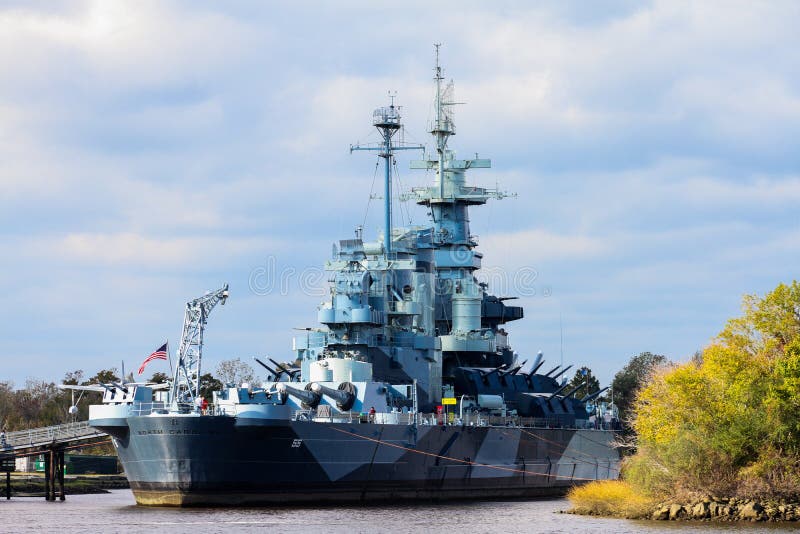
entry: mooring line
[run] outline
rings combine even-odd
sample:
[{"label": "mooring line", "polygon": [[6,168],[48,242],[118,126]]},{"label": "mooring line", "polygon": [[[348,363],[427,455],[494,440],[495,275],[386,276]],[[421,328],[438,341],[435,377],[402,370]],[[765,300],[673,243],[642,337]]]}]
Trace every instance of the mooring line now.
[{"label": "mooring line", "polygon": [[[551,445],[561,449],[560,454],[566,454],[568,447],[528,431],[521,427],[517,427],[518,430],[532,437],[540,440]],[[577,462],[581,462],[590,465],[599,467],[599,460],[583,460],[575,456],[567,456]],[[599,445],[605,445],[600,442],[581,436],[583,439]],[[590,454],[576,450],[575,453],[585,456],[588,458],[593,458]],[[619,473],[619,469],[609,466],[607,468],[616,472]]]},{"label": "mooring line", "polygon": [[500,466],[482,463],[469,460],[455,458],[410,448],[404,446],[358,434],[354,431],[347,431],[334,427],[330,427],[331,429],[344,434],[398,449],[431,457],[443,459],[462,464],[473,466],[479,466],[528,475],[567,479],[583,481],[593,481],[598,479],[558,475],[554,475],[547,473],[542,473],[521,469]]}]

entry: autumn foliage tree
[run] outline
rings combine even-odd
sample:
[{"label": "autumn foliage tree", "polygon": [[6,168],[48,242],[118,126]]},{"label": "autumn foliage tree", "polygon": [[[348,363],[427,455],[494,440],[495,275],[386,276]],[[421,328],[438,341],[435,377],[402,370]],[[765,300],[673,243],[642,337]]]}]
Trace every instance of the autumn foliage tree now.
[{"label": "autumn foliage tree", "polygon": [[647,385],[640,390],[634,404],[633,426],[638,436],[638,452],[626,461],[624,472],[627,480],[647,492],[673,495],[700,494],[795,498],[800,497],[800,329],[800,283],[796,282],[781,284],[765,296],[749,295],[744,298],[742,316],[729,321],[724,329],[699,356],[684,364],[665,366],[655,372]]},{"label": "autumn foliage tree", "polygon": [[614,377],[612,384],[614,402],[618,408],[620,416],[627,430],[631,410],[638,391],[645,385],[655,369],[667,363],[667,357],[649,352],[643,352],[632,357],[629,361]]}]

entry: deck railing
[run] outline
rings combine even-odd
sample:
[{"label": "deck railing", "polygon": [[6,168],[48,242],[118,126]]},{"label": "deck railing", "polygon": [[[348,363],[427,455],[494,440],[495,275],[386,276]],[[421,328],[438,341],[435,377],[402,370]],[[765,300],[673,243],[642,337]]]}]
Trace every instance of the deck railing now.
[{"label": "deck railing", "polygon": [[[490,415],[473,412],[465,413],[460,417],[457,413],[444,414],[403,412],[397,411],[372,414],[358,411],[338,412],[331,409],[305,409],[292,411],[291,420],[322,423],[334,423],[339,422],[356,423],[399,424],[431,426],[519,427],[525,428],[578,429],[613,431],[619,429],[617,424],[602,421],[596,422],[580,419],[570,422],[554,418],[544,418]],[[70,427],[66,425],[36,429],[37,433],[29,435],[29,431],[10,433],[8,439],[39,439],[43,437],[52,436],[54,432],[59,432],[63,435],[68,432],[79,434],[86,431],[87,423],[83,422]],[[237,416],[237,406],[233,404],[207,404],[204,410],[187,403],[179,413],[207,416]],[[161,401],[152,403],[138,403],[131,405],[129,414],[135,416],[144,416],[152,414],[171,414],[169,406]]]},{"label": "deck railing", "polygon": [[612,423],[596,423],[585,420],[577,420],[570,423],[554,418],[539,418],[512,416],[490,416],[482,414],[464,414],[463,418],[446,416],[442,414],[424,413],[419,414],[398,412],[378,413],[373,414],[362,412],[326,412],[321,414],[316,410],[307,409],[293,411],[292,420],[325,423],[343,422],[354,423],[399,424],[433,426],[441,425],[446,426],[508,427],[537,428],[603,430],[609,431],[618,430]]}]

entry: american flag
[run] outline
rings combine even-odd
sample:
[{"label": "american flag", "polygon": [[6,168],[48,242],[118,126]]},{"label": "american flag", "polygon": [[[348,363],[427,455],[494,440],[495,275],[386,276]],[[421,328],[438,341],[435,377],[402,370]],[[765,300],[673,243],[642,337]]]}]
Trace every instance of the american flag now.
[{"label": "american flag", "polygon": [[141,375],[144,371],[147,364],[153,360],[157,360],[158,359],[163,360],[167,360],[167,343],[164,343],[163,345],[147,357],[142,363],[138,371],[138,374]]}]

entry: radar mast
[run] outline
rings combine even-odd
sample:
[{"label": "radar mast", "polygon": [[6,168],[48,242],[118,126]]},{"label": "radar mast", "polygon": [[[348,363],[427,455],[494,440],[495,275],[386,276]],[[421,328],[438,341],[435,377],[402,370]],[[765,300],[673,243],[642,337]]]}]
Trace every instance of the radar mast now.
[{"label": "radar mast", "polygon": [[378,130],[382,138],[380,146],[351,145],[350,151],[379,151],[378,156],[385,159],[384,200],[384,251],[387,256],[392,252],[392,194],[391,171],[394,156],[393,152],[397,150],[424,150],[424,145],[408,144],[393,144],[392,137],[402,128],[400,112],[400,108],[394,104],[395,95],[390,94],[390,106],[377,108],[373,113],[373,124]]}]

